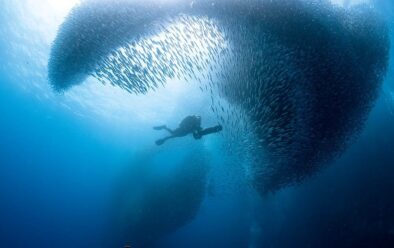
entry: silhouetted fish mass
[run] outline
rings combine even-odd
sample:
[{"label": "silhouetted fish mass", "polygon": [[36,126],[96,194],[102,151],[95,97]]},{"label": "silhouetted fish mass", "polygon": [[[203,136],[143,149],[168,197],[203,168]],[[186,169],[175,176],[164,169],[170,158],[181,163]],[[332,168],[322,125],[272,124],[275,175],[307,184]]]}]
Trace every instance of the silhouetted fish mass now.
[{"label": "silhouetted fish mass", "polygon": [[74,9],[61,27],[53,46],[49,63],[49,78],[55,90],[63,90],[80,83],[90,74],[103,83],[109,83],[136,94],[143,94],[162,86],[170,79],[196,80],[201,83],[200,90],[211,94],[211,109],[226,128],[230,144],[236,144],[240,154],[252,152],[252,182],[256,189],[262,194],[300,181],[317,171],[343,151],[360,131],[376,99],[387,67],[389,44],[387,28],[371,7],[362,6],[345,9],[335,7],[324,1],[281,0],[217,1],[194,1],[166,2],[117,0],[119,1],[86,1]]}]

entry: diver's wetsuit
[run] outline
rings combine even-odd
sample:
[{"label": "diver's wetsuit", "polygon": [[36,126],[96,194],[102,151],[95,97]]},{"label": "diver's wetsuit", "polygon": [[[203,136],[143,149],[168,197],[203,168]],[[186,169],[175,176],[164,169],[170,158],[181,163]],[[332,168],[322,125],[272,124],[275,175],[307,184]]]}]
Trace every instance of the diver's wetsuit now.
[{"label": "diver's wetsuit", "polygon": [[162,126],[154,127],[155,130],[161,130],[163,129],[168,131],[171,135],[162,139],[157,140],[156,143],[157,145],[161,145],[167,140],[172,138],[181,137],[185,136],[189,134],[193,134],[194,139],[199,139],[203,136],[211,133],[215,133],[220,131],[222,130],[222,126],[220,125],[213,127],[205,129],[201,129],[201,117],[199,116],[191,115],[193,116],[188,116],[182,120],[182,121],[177,129],[173,130],[164,125]]}]

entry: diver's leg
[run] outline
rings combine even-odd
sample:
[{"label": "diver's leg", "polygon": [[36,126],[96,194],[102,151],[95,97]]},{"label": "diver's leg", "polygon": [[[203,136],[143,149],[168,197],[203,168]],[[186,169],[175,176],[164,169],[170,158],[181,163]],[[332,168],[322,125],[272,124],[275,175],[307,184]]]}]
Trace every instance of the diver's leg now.
[{"label": "diver's leg", "polygon": [[173,135],[175,131],[170,129],[171,128],[169,128],[165,126],[163,129],[167,130],[171,135]]},{"label": "diver's leg", "polygon": [[169,128],[165,125],[160,125],[162,126],[156,126],[152,128],[155,130],[163,130],[163,129],[167,131],[171,134],[174,134],[174,131]]},{"label": "diver's leg", "polygon": [[160,139],[155,142],[157,144],[155,145],[160,145],[165,144],[163,143],[169,139],[177,137],[172,135],[170,136],[168,136],[164,138]]}]

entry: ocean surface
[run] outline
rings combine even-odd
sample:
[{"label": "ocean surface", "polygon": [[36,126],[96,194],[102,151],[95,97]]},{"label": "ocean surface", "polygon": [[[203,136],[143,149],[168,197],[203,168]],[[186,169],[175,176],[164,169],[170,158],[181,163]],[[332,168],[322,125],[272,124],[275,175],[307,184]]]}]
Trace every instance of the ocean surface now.
[{"label": "ocean surface", "polygon": [[[257,1],[241,1],[243,6],[232,9],[230,25],[218,23],[225,14],[217,14],[221,1],[182,1],[201,12],[183,12],[183,17],[156,24],[170,27],[152,37],[141,31],[136,42],[128,44],[130,50],[142,54],[137,60],[147,68],[124,85],[122,75],[132,62],[127,59],[135,56],[124,50],[112,51],[112,56],[90,72],[90,54],[78,46],[67,32],[80,35],[81,45],[91,35],[92,47],[108,42],[94,37],[102,35],[112,41],[120,38],[108,30],[103,34],[104,25],[127,26],[127,21],[119,20],[125,0],[114,1],[107,16],[96,19],[95,0],[0,0],[0,248],[45,247],[72,248],[98,247],[103,248],[130,247],[191,248],[212,247],[241,248],[394,247],[394,49],[387,49],[384,70],[369,70],[378,78],[364,84],[362,76],[358,85],[347,91],[350,81],[342,80],[338,91],[351,93],[331,101],[333,106],[349,101],[356,111],[344,113],[353,120],[340,122],[358,127],[346,126],[343,136],[337,113],[308,107],[310,95],[297,92],[277,101],[273,105],[289,101],[298,109],[285,117],[297,119],[298,113],[303,122],[281,136],[275,136],[275,127],[288,128],[277,117],[278,111],[270,115],[262,115],[256,106],[269,99],[269,91],[253,88],[262,74],[244,77],[245,70],[233,69],[257,66],[246,59],[259,51],[248,45],[261,38],[231,34],[234,23],[241,23],[234,33],[248,33],[242,27],[258,23],[260,17],[253,16],[253,21],[237,20],[237,11],[244,11]],[[350,9],[359,4],[367,5],[386,26],[382,34],[364,31],[359,37],[371,36],[370,43],[362,43],[368,48],[379,46],[374,41],[386,38],[390,44],[394,39],[394,2],[390,0],[332,0],[332,9]],[[224,131],[195,140],[192,135],[169,140],[160,147],[155,144],[156,140],[165,136],[167,132],[154,130],[154,126],[165,125],[174,129],[187,115],[200,115],[203,128],[221,124]],[[281,43],[264,63],[267,68],[285,68],[296,52],[283,52],[282,47],[298,49]],[[227,66],[219,69],[233,72],[229,90],[221,83],[217,88],[207,81],[216,81],[208,76],[221,63]],[[232,59],[209,64],[215,54],[223,54],[231,44],[225,40],[241,41],[242,49],[234,48]],[[160,53],[174,53],[173,57],[158,61],[145,57],[156,42],[167,46]],[[312,21],[321,22],[342,42],[342,33],[331,27],[335,21],[320,21],[333,16],[321,13]],[[338,78],[313,76],[327,83],[317,97],[328,102],[335,94],[323,93]],[[286,135],[305,135],[310,145],[281,143]],[[344,51],[329,51],[335,59],[348,51],[359,40],[339,45]],[[172,6],[168,13],[144,11],[143,16],[175,15]],[[310,116],[319,116],[330,128],[320,128]],[[197,72],[187,67],[202,60],[207,61]],[[269,51],[274,38],[268,36],[261,51]],[[370,95],[358,89],[376,83]],[[305,67],[303,71],[314,70],[298,61],[291,66]],[[82,68],[86,75],[79,81],[74,80]],[[275,154],[281,159],[271,158],[272,147],[280,147]],[[160,4],[176,4],[177,0],[159,0]],[[344,75],[344,70],[356,70],[348,67],[330,73]],[[68,52],[78,54],[71,62],[67,60]],[[376,55],[371,53],[354,57],[368,59]],[[199,36],[208,29],[209,42]],[[311,43],[320,34],[309,33]],[[312,64],[319,65],[320,55],[315,56]],[[289,78],[303,79],[295,71]],[[288,43],[294,34],[283,32],[281,37],[289,36]],[[337,142],[319,135],[322,131]],[[360,95],[359,106],[351,102]],[[138,25],[134,23],[132,32],[139,32]],[[163,67],[161,63],[172,63],[172,68]],[[351,12],[340,12],[338,20]],[[182,46],[199,48],[190,52]],[[325,45],[320,43],[314,49],[324,49]],[[279,74],[272,78],[287,81]],[[289,2],[312,2],[307,0],[281,1]],[[160,76],[162,83],[152,87]],[[300,22],[299,31],[308,25]],[[359,75],[366,72],[362,70],[351,74]],[[239,16],[254,15],[246,11]],[[328,62],[321,58],[322,68]],[[151,2],[137,4],[137,9],[142,6]],[[203,75],[181,76],[186,73]],[[347,63],[345,57],[337,63]],[[237,89],[251,86],[252,90]],[[282,53],[288,57],[281,62]],[[183,39],[194,42],[190,46]],[[269,90],[275,86],[266,83]],[[82,29],[96,30],[89,33]],[[370,23],[367,17],[362,23]]]}]

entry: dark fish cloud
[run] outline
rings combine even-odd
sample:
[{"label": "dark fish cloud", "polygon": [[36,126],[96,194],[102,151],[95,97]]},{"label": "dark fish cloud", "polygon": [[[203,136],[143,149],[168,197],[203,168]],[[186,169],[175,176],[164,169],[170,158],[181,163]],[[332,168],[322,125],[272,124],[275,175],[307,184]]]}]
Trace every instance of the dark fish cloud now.
[{"label": "dark fish cloud", "polygon": [[162,17],[168,8],[161,7],[153,4],[153,1],[111,1],[84,1],[82,4],[72,10],[66,21],[60,28],[55,41],[53,44],[49,64],[49,79],[55,89],[60,90],[64,90],[74,85],[81,83],[93,70],[96,63],[104,57],[109,55],[113,50],[129,41],[153,31],[152,21]]},{"label": "dark fish cloud", "polygon": [[[214,96],[217,89],[231,104],[244,110],[247,120],[251,120],[253,132],[260,141],[254,155],[261,156],[253,166],[254,175],[253,184],[261,194],[276,190],[284,186],[300,182],[317,171],[343,152],[360,132],[377,97],[386,71],[389,51],[389,40],[387,27],[372,8],[364,6],[342,9],[331,5],[326,1],[279,0],[221,1],[169,1],[124,1],[86,1],[72,11],[60,29],[52,48],[49,64],[49,80],[56,90],[64,90],[83,81],[86,76],[91,75],[134,93],[143,93],[155,88],[158,81],[176,77],[194,78],[201,71],[209,71],[202,81],[208,81],[204,88]],[[194,30],[166,30],[167,25],[177,21],[189,28],[193,22],[198,22],[204,31],[200,36],[202,43],[209,44],[206,54],[213,63],[204,60],[204,56],[192,56],[194,49],[196,45],[187,36]],[[153,48],[151,36],[160,32],[169,37]],[[219,115],[228,129],[238,129],[239,120],[226,122],[226,116]],[[141,66],[149,63],[154,55],[158,66]],[[214,42],[222,35],[229,46]],[[118,50],[121,46],[129,48],[125,54]],[[178,47],[182,40],[189,41],[184,47]],[[234,116],[230,108],[221,112]],[[136,49],[135,42],[142,46],[143,51]],[[213,103],[213,110],[221,109]]]},{"label": "dark fish cloud", "polygon": [[256,1],[213,1],[199,0],[190,2],[186,1],[159,1],[149,0],[145,1],[131,0],[86,0],[71,11],[66,20],[61,26],[52,47],[48,68],[49,79],[55,90],[65,90],[84,81],[89,74],[93,72],[95,67],[100,60],[108,56],[116,49],[132,41],[137,41],[141,38],[146,38],[160,30],[158,23],[181,14],[196,16],[207,16],[219,20],[234,14],[241,15],[251,11],[256,12]]}]

